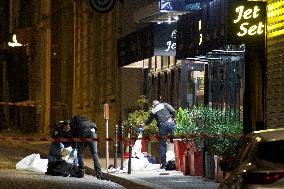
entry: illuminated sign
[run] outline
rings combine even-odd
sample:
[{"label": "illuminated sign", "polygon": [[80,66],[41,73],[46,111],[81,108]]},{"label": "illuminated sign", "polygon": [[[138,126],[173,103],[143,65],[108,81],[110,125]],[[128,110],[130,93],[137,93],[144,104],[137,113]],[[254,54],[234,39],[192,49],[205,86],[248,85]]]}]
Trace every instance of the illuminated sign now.
[{"label": "illuminated sign", "polygon": [[260,10],[258,6],[254,6],[252,10],[251,8],[245,9],[245,6],[240,6],[235,9],[235,11],[238,15],[237,17],[234,21],[234,25],[235,24],[241,23],[239,29],[241,30],[236,35],[241,37],[247,35],[259,35],[264,33],[264,23],[261,21],[257,23],[259,24],[250,24],[250,20],[256,19],[258,18],[260,13],[259,12]]},{"label": "illuminated sign", "polygon": [[[167,44],[167,49],[163,50],[167,52],[168,51],[172,49],[173,50],[177,49],[176,48],[176,41],[175,43],[176,36],[177,30],[176,29],[172,31],[171,38],[172,39],[168,40],[166,44]],[[174,41],[174,42],[172,41],[173,39]]]},{"label": "illuminated sign", "polygon": [[164,12],[177,11],[189,11],[198,10],[205,6],[207,3],[212,1],[214,0],[160,0],[159,3],[160,7],[160,11]]},{"label": "illuminated sign", "polygon": [[177,25],[176,23],[166,24],[168,23],[165,23],[161,24],[157,24],[155,25],[154,42],[154,55],[157,56],[175,56],[176,54],[176,45],[177,29]]},{"label": "illuminated sign", "polygon": [[266,3],[262,2],[252,1],[248,1],[250,2],[240,3],[234,4],[230,9],[230,11],[228,15],[229,16],[229,20],[228,31],[229,40],[234,43],[254,43],[259,40],[263,40],[265,39],[266,31]]},{"label": "illuminated sign", "polygon": [[[203,41],[203,37],[202,33],[199,34],[199,45],[201,45]],[[198,29],[200,33],[201,31],[202,27],[202,22],[203,21],[199,20],[199,25],[198,23],[199,27]]]}]

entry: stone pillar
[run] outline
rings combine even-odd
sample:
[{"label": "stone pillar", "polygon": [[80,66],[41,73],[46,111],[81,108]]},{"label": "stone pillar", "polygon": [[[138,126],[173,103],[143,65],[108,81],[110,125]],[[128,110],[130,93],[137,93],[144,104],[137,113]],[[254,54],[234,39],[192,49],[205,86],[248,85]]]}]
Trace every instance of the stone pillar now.
[{"label": "stone pillar", "polygon": [[[50,17],[45,18],[47,19],[41,20],[41,21],[38,27],[40,32],[39,52],[40,70],[39,69],[40,75],[40,87],[38,99],[39,99],[40,105],[38,112],[40,123],[40,132],[45,134],[49,132],[50,120],[50,105],[51,107],[50,99],[51,95],[50,94],[50,84],[51,74],[50,70],[51,64],[50,65],[51,59],[50,61],[51,49],[51,36]],[[42,1],[44,2],[40,5],[42,6],[42,11],[41,15],[50,15],[50,8],[51,2],[49,1]]]}]

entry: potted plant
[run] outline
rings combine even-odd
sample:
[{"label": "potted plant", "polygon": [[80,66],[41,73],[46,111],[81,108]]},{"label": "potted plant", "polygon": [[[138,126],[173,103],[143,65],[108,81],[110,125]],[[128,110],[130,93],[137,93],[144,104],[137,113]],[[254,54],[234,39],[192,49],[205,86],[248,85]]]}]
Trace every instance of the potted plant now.
[{"label": "potted plant", "polygon": [[223,108],[221,109],[206,107],[204,110],[204,123],[201,132],[210,136],[205,139],[205,147],[208,154],[214,155],[215,168],[214,175],[216,181],[222,180],[223,174],[219,166],[219,161],[222,156],[229,156],[233,157],[237,155],[238,151],[238,147],[241,143],[241,139],[234,137],[243,134],[243,127],[242,122],[234,117],[235,116],[229,115],[233,112],[238,112],[236,111],[227,111]]},{"label": "potted plant", "polygon": [[180,107],[177,112],[176,122],[176,126],[175,135],[177,135],[177,139],[174,140],[174,148],[176,164],[176,170],[184,172],[185,176],[189,174],[189,168],[188,157],[185,158],[184,156],[187,151],[187,147],[185,141],[182,140],[183,137],[184,139],[183,135],[187,134],[195,127],[190,117],[189,116],[189,110],[185,108],[185,109]]},{"label": "potted plant", "polygon": [[[148,117],[150,113],[150,110],[148,109],[149,105],[148,106],[148,101],[144,95],[141,95],[137,101],[138,109],[131,113],[129,113],[127,119],[122,123],[125,128],[128,129],[131,127],[132,127],[133,131],[133,133],[138,133],[138,129],[140,128],[142,124],[144,124]],[[143,132],[143,136],[151,136],[156,135],[158,131],[157,124],[155,120],[153,120],[153,122],[147,126]]]},{"label": "potted plant", "polygon": [[201,144],[201,139],[195,138],[193,139],[186,136],[192,134],[198,134],[200,129],[200,124],[202,119],[202,115],[201,108],[195,106],[190,109],[179,108],[177,113],[176,126],[176,132],[175,130],[176,135],[180,137],[180,139],[175,141],[175,152],[176,158],[177,170],[184,171],[185,174],[189,174],[199,176],[201,175],[201,148],[202,142]]},{"label": "potted plant", "polygon": [[[147,119],[150,113],[150,110],[148,110],[149,104],[148,106],[148,101],[145,96],[140,96],[138,100],[137,99],[137,104],[139,108],[131,113],[129,113],[127,118],[122,124],[127,131],[128,131],[131,126],[133,135],[134,138],[138,136],[138,130],[141,126]],[[153,122],[146,127],[143,131],[143,138],[146,139],[150,136],[155,136],[158,132],[156,121],[154,120]],[[145,140],[142,140],[143,144],[142,146],[146,147],[152,143],[145,142]],[[147,149],[143,149],[141,150],[147,151]]]},{"label": "potted plant", "polygon": [[[190,149],[191,155],[195,156],[195,160],[191,162],[191,168],[194,175],[201,175],[201,168],[202,156],[201,151],[204,146],[205,155],[205,169],[204,175],[209,178],[213,178],[213,172],[215,176],[219,175],[218,163],[221,156],[229,155],[233,157],[237,154],[238,148],[235,147],[240,144],[240,139],[236,138],[221,137],[219,136],[232,135],[242,135],[242,122],[232,116],[232,112],[237,112],[237,110],[230,111],[226,111],[226,109],[219,109],[210,107],[200,106],[195,106],[190,109],[185,109],[179,108],[177,116],[177,121],[176,134],[182,137],[183,139],[183,135],[190,134],[201,134],[209,137],[201,138],[188,138],[184,137],[186,142],[192,144],[186,147]],[[177,155],[180,156],[181,152],[177,153]],[[215,157],[215,164],[214,161],[214,155]],[[184,147],[182,150],[184,151]]]}]

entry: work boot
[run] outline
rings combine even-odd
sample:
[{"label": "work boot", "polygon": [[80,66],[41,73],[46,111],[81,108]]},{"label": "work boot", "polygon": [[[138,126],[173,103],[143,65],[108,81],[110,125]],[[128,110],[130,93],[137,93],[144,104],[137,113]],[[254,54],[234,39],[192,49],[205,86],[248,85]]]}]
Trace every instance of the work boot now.
[{"label": "work boot", "polygon": [[166,168],[166,164],[161,164],[160,167],[160,169],[165,169]]},{"label": "work boot", "polygon": [[78,178],[83,178],[85,173],[85,170],[84,169],[80,169],[79,171]]}]

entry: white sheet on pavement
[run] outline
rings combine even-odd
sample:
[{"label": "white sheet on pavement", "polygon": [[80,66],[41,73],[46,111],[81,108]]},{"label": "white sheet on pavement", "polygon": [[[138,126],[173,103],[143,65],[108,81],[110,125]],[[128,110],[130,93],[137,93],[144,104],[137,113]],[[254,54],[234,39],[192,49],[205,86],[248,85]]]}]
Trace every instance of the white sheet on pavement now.
[{"label": "white sheet on pavement", "polygon": [[36,172],[45,173],[47,170],[48,159],[42,159],[40,158],[40,154],[35,154],[35,153],[26,157],[19,161],[16,165],[16,169],[18,170],[22,170]]}]

